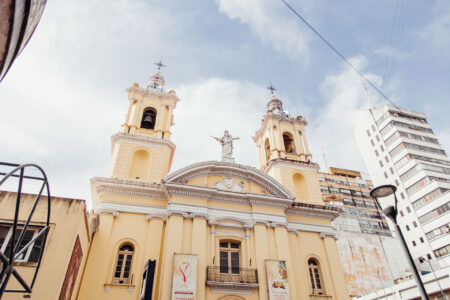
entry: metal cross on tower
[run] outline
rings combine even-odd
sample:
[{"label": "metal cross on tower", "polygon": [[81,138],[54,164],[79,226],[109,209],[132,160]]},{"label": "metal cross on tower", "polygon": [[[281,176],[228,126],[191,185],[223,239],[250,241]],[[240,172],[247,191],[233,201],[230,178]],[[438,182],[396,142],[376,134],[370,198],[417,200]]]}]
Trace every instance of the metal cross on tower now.
[{"label": "metal cross on tower", "polygon": [[270,86],[266,88],[269,90],[270,90],[272,95],[273,95],[275,90],[277,89],[275,88],[270,84]]},{"label": "metal cross on tower", "polygon": [[167,66],[163,64],[162,61],[157,62],[159,63],[154,63],[157,67],[158,65],[158,70],[160,70],[162,66],[163,67]]}]

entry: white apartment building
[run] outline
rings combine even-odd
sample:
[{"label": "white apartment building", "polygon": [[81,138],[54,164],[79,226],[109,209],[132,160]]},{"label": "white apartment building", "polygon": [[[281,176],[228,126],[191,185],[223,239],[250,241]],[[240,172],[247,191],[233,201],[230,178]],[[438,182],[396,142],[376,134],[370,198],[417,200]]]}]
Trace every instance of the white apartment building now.
[{"label": "white apartment building", "polygon": [[[399,208],[398,222],[404,235],[413,258],[418,262],[420,258],[432,261],[435,268],[443,268],[450,265],[450,236],[449,232],[450,216],[450,192],[450,161],[427,121],[425,114],[387,105],[380,109],[363,109],[355,111],[353,115],[353,125],[355,135],[367,167],[375,186],[386,184],[393,184],[397,186],[398,210]],[[423,266],[417,265],[418,269],[426,269],[425,262]]]}]

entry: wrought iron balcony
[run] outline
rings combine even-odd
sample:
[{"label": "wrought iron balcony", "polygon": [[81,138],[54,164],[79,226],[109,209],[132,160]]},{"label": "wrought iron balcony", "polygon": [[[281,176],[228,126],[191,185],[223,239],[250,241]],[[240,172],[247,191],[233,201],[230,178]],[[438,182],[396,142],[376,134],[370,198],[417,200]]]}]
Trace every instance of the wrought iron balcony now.
[{"label": "wrought iron balcony", "polygon": [[231,267],[215,266],[207,266],[207,285],[211,287],[212,290],[230,290],[251,293],[252,289],[258,287],[257,269],[251,268]]}]

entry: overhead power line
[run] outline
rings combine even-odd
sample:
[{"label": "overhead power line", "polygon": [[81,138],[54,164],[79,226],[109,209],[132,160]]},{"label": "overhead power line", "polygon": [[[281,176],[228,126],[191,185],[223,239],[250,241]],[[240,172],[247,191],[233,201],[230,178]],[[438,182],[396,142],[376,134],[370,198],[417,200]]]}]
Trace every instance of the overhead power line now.
[{"label": "overhead power line", "polygon": [[359,76],[373,88],[385,99],[395,107],[397,108],[397,107],[392,100],[391,100],[378,88],[361,72],[350,62],[324,37],[310,24],[292,7],[284,0],[281,0],[295,15],[313,31],[321,40],[339,56],[349,67],[359,74]]}]

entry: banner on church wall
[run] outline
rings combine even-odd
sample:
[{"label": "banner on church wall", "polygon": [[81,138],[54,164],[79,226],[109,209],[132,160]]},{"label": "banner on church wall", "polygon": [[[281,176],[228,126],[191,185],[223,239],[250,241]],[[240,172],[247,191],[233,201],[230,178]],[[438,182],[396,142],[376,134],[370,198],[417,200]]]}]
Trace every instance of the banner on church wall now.
[{"label": "banner on church wall", "polygon": [[276,260],[265,260],[266,264],[267,279],[269,294],[269,300],[286,300],[290,299],[289,296],[288,275],[287,274],[286,261]]},{"label": "banner on church wall", "polygon": [[174,256],[173,282],[172,287],[172,300],[196,300],[196,289],[197,269],[197,265],[198,255],[188,254],[175,253]]}]

